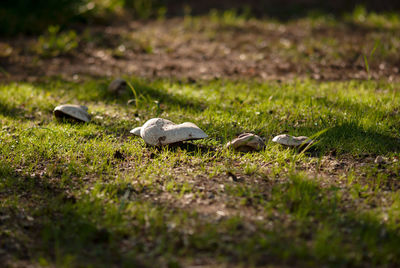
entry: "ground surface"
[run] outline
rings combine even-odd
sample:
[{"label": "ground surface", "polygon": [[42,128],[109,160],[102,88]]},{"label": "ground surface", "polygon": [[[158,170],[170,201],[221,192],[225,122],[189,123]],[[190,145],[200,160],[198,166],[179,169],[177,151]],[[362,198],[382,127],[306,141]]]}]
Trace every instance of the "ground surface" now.
[{"label": "ground surface", "polygon": [[[49,76],[60,76],[69,80],[77,73],[76,79],[83,76],[110,77],[122,75],[131,75],[150,78],[210,79],[221,78],[256,78],[264,80],[309,77],[319,80],[340,80],[373,78],[392,81],[400,76],[399,65],[400,33],[398,17],[382,16],[367,13],[362,9],[348,15],[347,20],[341,20],[325,15],[316,15],[283,23],[271,20],[246,19],[231,11],[200,17],[187,16],[183,18],[164,19],[143,22],[131,21],[118,21],[111,25],[91,27],[77,27],[78,35],[52,34],[45,35],[40,39],[23,37],[3,40],[3,50],[0,61],[2,67],[1,78],[9,81],[22,80],[34,81]],[[368,74],[364,56],[366,56],[369,67]]]},{"label": "ground surface", "polygon": [[[365,13],[360,10],[342,20],[318,16],[283,23],[269,20],[246,20],[232,12],[145,22],[126,22],[104,27],[76,28],[74,32],[52,30],[41,37],[22,37],[2,40],[0,102],[0,263],[10,267],[65,266],[211,267],[286,266],[367,266],[396,267],[400,266],[400,161],[399,28],[399,18]],[[130,135],[128,131],[154,117],[162,117],[178,122],[193,121],[209,135],[208,139],[174,146],[159,148],[148,147],[141,139]],[[52,109],[59,103],[86,104],[92,116],[92,123],[74,124],[53,120]],[[254,132],[266,140],[266,148],[259,152],[241,154],[223,148],[226,142],[243,132]],[[312,136],[320,142],[305,152],[271,143],[272,137],[282,133]],[[106,91],[111,78],[121,75],[132,83],[135,90],[116,95]]]}]

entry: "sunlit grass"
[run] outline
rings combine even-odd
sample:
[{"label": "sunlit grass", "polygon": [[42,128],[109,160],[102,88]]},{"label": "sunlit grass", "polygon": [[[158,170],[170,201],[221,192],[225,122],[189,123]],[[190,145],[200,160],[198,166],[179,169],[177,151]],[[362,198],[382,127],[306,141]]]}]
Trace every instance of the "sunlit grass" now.
[{"label": "sunlit grass", "polygon": [[[151,265],[175,265],[199,261],[206,264],[247,265],[273,264],[292,265],[317,265],[322,264],[360,266],[370,263],[380,265],[400,263],[398,219],[398,196],[395,179],[400,169],[399,162],[394,161],[399,155],[399,105],[398,84],[372,81],[326,82],[320,83],[310,80],[298,80],[286,83],[246,81],[214,81],[197,84],[177,83],[165,80],[151,81],[128,78],[135,89],[136,97],[130,90],[118,98],[107,92],[107,80],[95,80],[79,83],[51,80],[46,84],[13,83],[0,85],[0,181],[1,213],[22,213],[31,217],[36,231],[21,231],[18,217],[5,218],[5,223],[14,233],[3,232],[4,241],[18,241],[30,246],[30,240],[41,241],[34,247],[27,246],[33,263],[72,266]],[[195,149],[166,147],[159,149],[146,146],[142,139],[129,135],[129,130],[156,116],[166,118],[178,123],[186,121],[194,122],[210,135],[208,139],[194,142]],[[88,105],[93,121],[86,124],[74,124],[55,121],[51,110],[61,102]],[[261,152],[242,154],[226,150],[222,145],[241,132],[253,132],[266,139],[266,148]],[[312,136],[322,130],[326,131],[315,138],[320,141],[309,153],[286,148],[271,142],[272,136],[283,133]],[[390,162],[383,167],[365,160],[366,166],[344,168],[340,174],[324,169],[321,163],[329,155],[338,160],[350,159],[349,165],[380,154]],[[128,105],[127,100],[137,98],[134,105]]]}]

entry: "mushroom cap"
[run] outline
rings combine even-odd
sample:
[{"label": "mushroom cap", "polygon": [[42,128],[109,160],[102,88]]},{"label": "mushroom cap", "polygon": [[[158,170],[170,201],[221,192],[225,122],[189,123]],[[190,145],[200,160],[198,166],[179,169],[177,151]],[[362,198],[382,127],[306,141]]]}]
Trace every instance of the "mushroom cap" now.
[{"label": "mushroom cap", "polygon": [[[141,127],[140,131],[140,135],[144,140],[147,144],[155,146],[164,145],[183,141],[207,138],[208,136],[206,133],[194,124],[189,122],[186,122],[178,125],[168,120],[160,118],[154,118],[149,120]],[[134,129],[135,133],[138,130]]]},{"label": "mushroom cap", "polygon": [[133,129],[129,132],[137,136],[140,136],[140,132],[142,127],[137,127]]},{"label": "mushroom cap", "polygon": [[236,138],[226,144],[226,147],[235,149],[242,152],[257,151],[262,150],[265,146],[265,145],[262,139],[257,135],[250,133],[245,133],[241,134]]},{"label": "mushroom cap", "polygon": [[374,161],[374,163],[379,164],[384,164],[386,162],[384,158],[381,156],[377,156]]},{"label": "mushroom cap", "polygon": [[87,111],[88,111],[88,107],[79,105],[67,104],[63,105],[61,105],[56,107],[53,112],[56,118],[71,118],[75,120],[84,122],[88,122],[90,121],[90,117]]},{"label": "mushroom cap", "polygon": [[108,91],[111,92],[115,93],[120,92],[124,90],[125,90],[127,83],[124,79],[118,78],[117,78],[110,83],[108,87]]},{"label": "mushroom cap", "polygon": [[295,147],[312,143],[314,141],[305,136],[301,136],[297,137],[288,135],[286,134],[281,134],[283,135],[279,135],[273,138],[272,141],[283,145],[289,146],[293,146]]}]

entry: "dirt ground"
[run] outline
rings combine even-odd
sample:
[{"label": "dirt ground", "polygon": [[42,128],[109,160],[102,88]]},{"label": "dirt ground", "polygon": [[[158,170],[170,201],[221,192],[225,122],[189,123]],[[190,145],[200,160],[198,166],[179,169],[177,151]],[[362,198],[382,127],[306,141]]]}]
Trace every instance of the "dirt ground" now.
[{"label": "dirt ground", "polygon": [[177,79],[192,82],[199,80],[253,78],[263,80],[283,80],[307,77],[318,80],[335,80],[364,79],[368,78],[364,56],[370,54],[378,40],[381,47],[369,60],[370,78],[391,81],[399,80],[400,56],[396,51],[400,46],[400,42],[396,36],[400,36],[400,30],[337,22],[333,25],[301,19],[286,23],[258,20],[229,23],[222,21],[213,21],[210,17],[196,18],[192,17],[147,21],[122,20],[108,26],[75,27],[78,37],[79,46],[75,50],[52,57],[45,57],[37,52],[38,38],[23,36],[12,38],[0,38],[0,44],[8,48],[7,52],[0,53],[0,81],[32,81],[42,80],[50,76],[60,77],[67,80],[80,80],[85,78],[102,77],[133,76],[154,79],[160,78]]}]

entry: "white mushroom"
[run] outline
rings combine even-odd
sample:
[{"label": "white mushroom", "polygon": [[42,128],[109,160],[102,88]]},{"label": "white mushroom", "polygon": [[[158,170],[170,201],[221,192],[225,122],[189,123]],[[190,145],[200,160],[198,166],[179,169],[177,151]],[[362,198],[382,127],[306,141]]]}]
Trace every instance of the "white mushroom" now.
[{"label": "white mushroom", "polygon": [[124,92],[127,86],[127,82],[123,79],[119,78],[117,78],[110,83],[108,87],[108,91],[111,93],[115,93],[120,94]]},{"label": "white mushroom", "polygon": [[297,137],[288,135],[287,134],[283,134],[275,137],[274,137],[272,141],[283,145],[296,147],[299,146],[309,144],[313,142],[314,141],[305,136],[301,136]]},{"label": "white mushroom", "polygon": [[265,145],[262,139],[258,136],[254,134],[250,133],[243,133],[238,136],[238,137],[231,141],[226,144],[226,147],[235,149],[236,150],[242,152],[257,151],[262,150],[265,146]]},{"label": "white mushroom", "polygon": [[140,136],[141,127],[137,127],[133,129],[129,132],[137,136]]},{"label": "white mushroom", "polygon": [[61,105],[56,107],[53,112],[54,112],[55,117],[59,119],[65,118],[66,119],[72,119],[77,121],[88,122],[90,121],[90,117],[87,111],[88,111],[88,107],[79,105],[65,104],[66,105]]},{"label": "white mushroom", "polygon": [[[194,124],[189,122],[186,122],[178,125],[168,120],[160,118],[154,118],[147,121],[140,129],[140,135],[144,140],[147,144],[155,146],[165,145],[188,140],[193,140],[207,138],[208,136],[206,133]],[[130,132],[136,135],[139,131],[139,128],[135,128]]]}]

